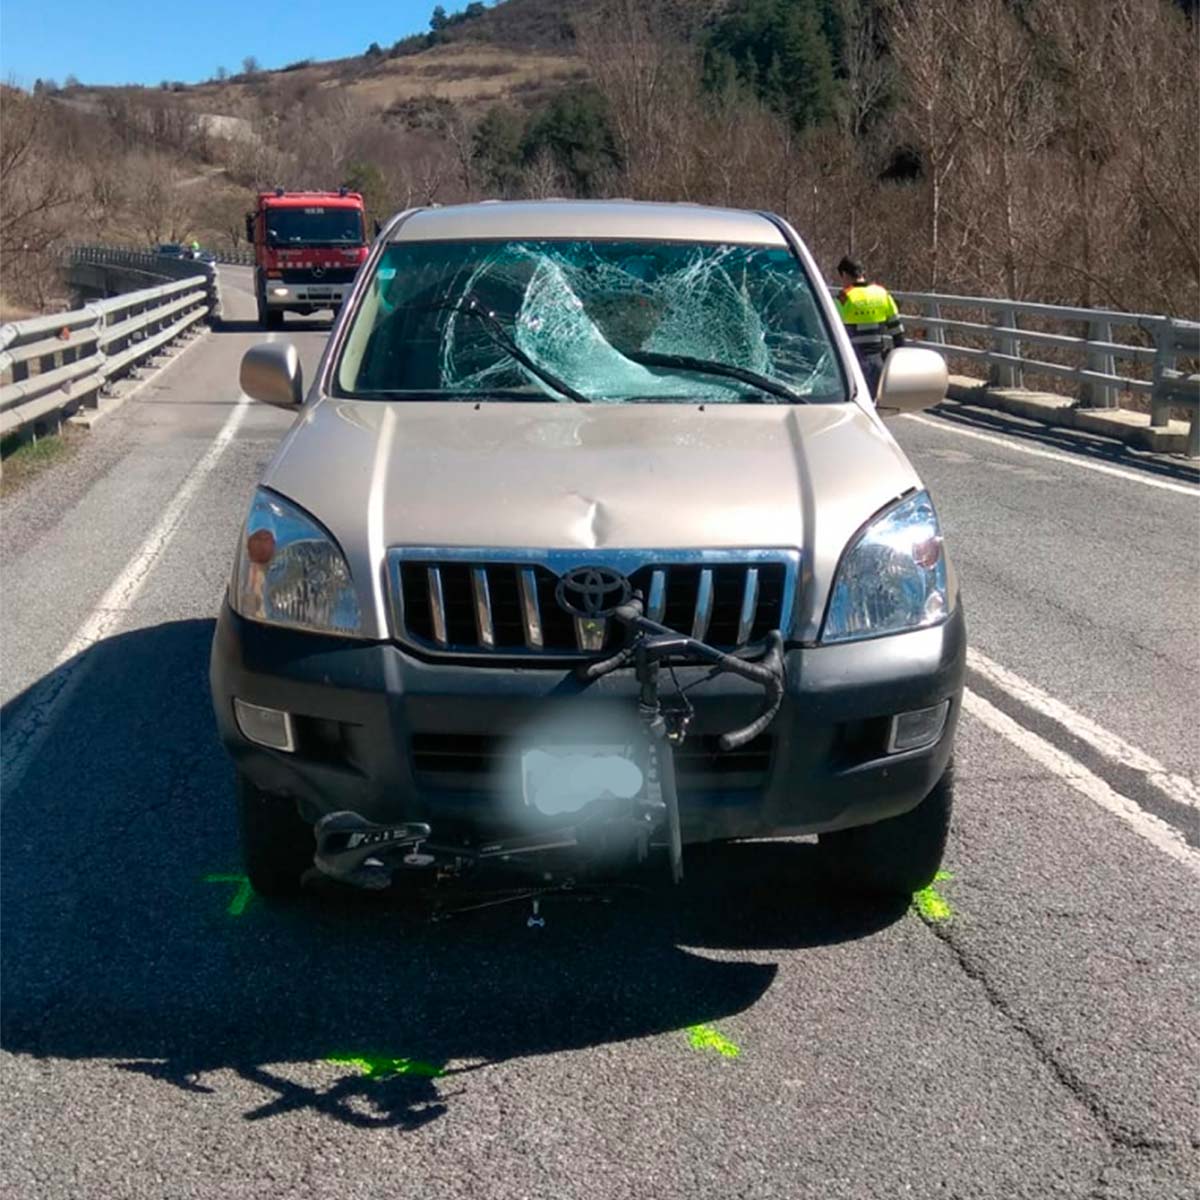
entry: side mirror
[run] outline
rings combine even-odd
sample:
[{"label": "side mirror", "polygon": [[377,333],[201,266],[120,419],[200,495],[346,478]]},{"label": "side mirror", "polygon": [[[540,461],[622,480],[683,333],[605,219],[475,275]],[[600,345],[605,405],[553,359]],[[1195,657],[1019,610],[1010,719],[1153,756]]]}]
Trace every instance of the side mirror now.
[{"label": "side mirror", "polygon": [[268,343],[255,346],[246,352],[241,362],[239,380],[242,391],[253,399],[287,409],[300,407],[303,399],[303,377],[297,349],[290,343]]},{"label": "side mirror", "polygon": [[877,390],[876,399],[877,410],[884,416],[921,411],[945,400],[948,384],[948,371],[945,361],[939,353],[933,350],[911,347],[900,347],[893,350],[887,357]]},{"label": "side mirror", "polygon": [[254,216],[248,213],[245,218],[245,230],[247,242],[253,244],[255,239],[254,230]]}]

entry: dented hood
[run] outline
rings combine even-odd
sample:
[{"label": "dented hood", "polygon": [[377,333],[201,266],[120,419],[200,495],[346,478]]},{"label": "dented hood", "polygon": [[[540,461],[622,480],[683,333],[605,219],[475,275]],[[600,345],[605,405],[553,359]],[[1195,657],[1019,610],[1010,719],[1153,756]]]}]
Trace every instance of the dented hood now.
[{"label": "dented hood", "polygon": [[839,556],[847,541],[870,515],[920,482],[897,445],[877,422],[853,404],[700,406],[691,404],[599,406],[529,403],[378,402],[326,400],[307,408],[283,442],[263,482],[314,515],[337,539],[363,592],[364,613],[375,611],[381,637],[385,634],[381,561],[388,546],[580,549],[799,548],[803,553],[801,629],[816,625]]}]

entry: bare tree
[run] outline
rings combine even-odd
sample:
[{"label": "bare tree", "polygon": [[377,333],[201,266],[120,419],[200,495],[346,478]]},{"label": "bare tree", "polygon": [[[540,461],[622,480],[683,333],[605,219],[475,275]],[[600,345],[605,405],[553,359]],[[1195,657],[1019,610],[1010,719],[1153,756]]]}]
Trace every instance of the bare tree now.
[{"label": "bare tree", "polygon": [[53,117],[49,101],[41,97],[31,98],[9,94],[4,103],[4,132],[0,144],[0,259],[6,287],[19,297],[41,303],[53,276],[48,251],[69,232],[81,197],[74,174],[64,171],[46,142]]},{"label": "bare tree", "polygon": [[533,199],[541,199],[568,196],[571,190],[549,149],[543,146],[523,171],[523,190],[526,196]]},{"label": "bare tree", "polygon": [[959,0],[892,0],[888,10],[889,39],[899,70],[902,89],[897,123],[901,134],[910,137],[921,156],[924,179],[928,191],[927,224],[928,269],[925,283],[935,291],[942,278],[944,199],[948,181],[956,167],[965,132],[964,122],[957,99],[956,48],[946,35],[949,19]]},{"label": "bare tree", "polygon": [[841,206],[846,222],[845,247],[851,254],[856,252],[857,228],[860,206],[854,199],[871,175],[873,166],[872,126],[877,119],[890,83],[890,67],[881,50],[882,34],[877,5],[859,0],[836,0],[836,8],[842,28],[841,70],[842,82],[837,110],[837,127],[840,137],[833,160],[835,180],[842,185],[844,200]]},{"label": "bare tree", "polygon": [[181,186],[185,174],[168,156],[146,152],[131,158],[126,167],[126,209],[138,229],[147,242],[180,241],[190,234],[195,224],[195,192]]},{"label": "bare tree", "polygon": [[978,209],[987,216],[976,224],[977,245],[999,264],[1004,293],[1014,297],[1022,296],[1023,272],[1020,267],[1018,215],[1022,189],[1019,171],[1021,164],[1031,160],[1045,144],[1051,127],[1049,99],[1036,71],[1035,44],[1028,28],[1019,23],[1007,0],[972,0],[972,4],[952,6],[945,31],[959,61],[970,61],[976,65],[966,82],[959,71],[956,78],[975,86],[957,91],[959,119],[971,136],[972,154],[968,162],[974,169]]}]

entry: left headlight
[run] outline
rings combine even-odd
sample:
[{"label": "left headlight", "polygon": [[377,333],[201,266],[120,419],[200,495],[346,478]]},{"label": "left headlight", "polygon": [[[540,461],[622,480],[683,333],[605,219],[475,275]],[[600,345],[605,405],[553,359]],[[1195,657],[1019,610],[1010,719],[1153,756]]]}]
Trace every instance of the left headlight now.
[{"label": "left headlight", "polygon": [[932,626],[945,619],[949,611],[945,560],[939,523],[929,494],[922,491],[902,501],[874,519],[859,535],[844,556],[837,573],[821,641],[841,642]]},{"label": "left headlight", "polygon": [[361,612],[346,560],[333,538],[308,514],[272,493],[260,488],[254,496],[235,560],[230,599],[233,609],[245,618],[310,631],[350,636],[361,635]]}]

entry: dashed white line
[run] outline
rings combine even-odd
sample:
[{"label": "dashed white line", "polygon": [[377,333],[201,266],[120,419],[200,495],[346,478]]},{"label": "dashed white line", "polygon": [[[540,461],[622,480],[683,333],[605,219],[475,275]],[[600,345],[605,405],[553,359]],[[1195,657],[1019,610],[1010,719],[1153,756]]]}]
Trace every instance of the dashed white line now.
[{"label": "dashed white line", "polygon": [[237,432],[248,409],[249,399],[243,394],[202,458],[195,464],[145,540],[60,653],[53,668],[36,687],[19,712],[15,724],[6,727],[0,757],[0,779],[6,791],[17,787],[33,755],[39,748],[65,702],[78,683],[88,660],[85,652],[112,633],[127,614],[159,559],[178,531],[189,504]]},{"label": "dashed white line", "polygon": [[1156,478],[1150,475],[1091,461],[1083,457],[1040,449],[1023,444],[1015,440],[991,434],[965,429],[952,422],[934,420],[914,414],[906,414],[906,419],[935,430],[999,445],[1008,450],[1040,458],[1068,464],[1079,468],[1113,476],[1152,487],[1200,498],[1200,488]]},{"label": "dashed white line", "polygon": [[1187,777],[1171,772],[1166,766],[1144,751],[1132,745],[973,648],[967,648],[967,666],[998,688],[1040,714],[1052,720],[1106,758],[1120,765],[1140,772],[1167,797],[1182,805],[1200,810],[1200,788]]},{"label": "dashed white line", "polygon": [[1180,832],[1168,823],[1147,812],[1072,757],[1017,722],[978,694],[966,689],[963,698],[963,710],[1012,743],[1036,762],[1089,800],[1121,819],[1138,836],[1180,864],[1196,877],[1200,879],[1200,854],[1190,847]]}]

